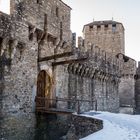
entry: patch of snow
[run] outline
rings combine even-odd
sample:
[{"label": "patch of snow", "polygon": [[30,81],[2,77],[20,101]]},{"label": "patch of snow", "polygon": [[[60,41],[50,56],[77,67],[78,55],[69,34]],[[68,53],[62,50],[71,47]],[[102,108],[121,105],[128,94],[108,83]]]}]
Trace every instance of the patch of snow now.
[{"label": "patch of snow", "polygon": [[84,114],[83,114],[84,116],[91,117],[103,120],[103,124],[104,128],[101,130],[86,137],[79,140],[140,140],[140,115],[136,115],[118,114],[106,112],[99,112],[95,113],[95,111],[92,111]]}]

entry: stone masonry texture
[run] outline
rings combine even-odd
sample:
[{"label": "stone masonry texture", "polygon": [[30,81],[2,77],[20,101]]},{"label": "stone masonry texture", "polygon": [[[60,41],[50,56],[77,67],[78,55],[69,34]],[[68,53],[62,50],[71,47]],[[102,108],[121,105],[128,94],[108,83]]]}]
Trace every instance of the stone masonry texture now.
[{"label": "stone masonry texture", "polygon": [[67,134],[63,140],[79,140],[79,139],[87,136],[102,129],[103,128],[103,124],[102,120],[91,118],[83,116],[73,115],[72,118],[71,126],[68,132],[67,133]]},{"label": "stone masonry texture", "polygon": [[[1,129],[0,134],[0,138],[11,140],[10,137],[14,139],[15,132],[19,130],[26,130],[22,133],[26,134],[29,131],[34,134],[34,128],[36,124],[35,111],[37,104],[35,101],[36,96],[41,96],[53,99],[62,98],[64,99],[69,98],[73,100],[73,102],[56,102],[50,102],[49,105],[64,109],[69,108],[79,112],[80,113],[94,109],[102,111],[119,112],[119,106],[128,106],[139,111],[139,67],[136,72],[136,61],[125,55],[124,34],[124,28],[121,22],[109,21],[97,21],[84,25],[83,32],[84,38],[78,36],[78,47],[76,47],[76,34],[71,32],[70,26],[71,20],[71,8],[61,0],[11,0],[10,5],[10,15],[0,12],[0,121],[0,125]],[[24,129],[19,123],[24,120],[23,125],[28,124]],[[44,91],[44,95],[39,95],[39,91]],[[79,107],[74,101],[79,100]]]}]

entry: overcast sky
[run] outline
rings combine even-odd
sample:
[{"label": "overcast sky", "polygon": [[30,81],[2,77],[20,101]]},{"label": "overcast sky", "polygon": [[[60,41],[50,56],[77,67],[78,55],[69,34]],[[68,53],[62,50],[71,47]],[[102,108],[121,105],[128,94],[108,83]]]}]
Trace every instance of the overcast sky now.
[{"label": "overcast sky", "polygon": [[[72,31],[77,33],[77,35],[82,35],[82,31],[83,25],[93,21],[93,19],[96,20],[110,20],[113,18],[115,21],[122,22],[125,28],[125,45],[126,55],[127,55],[137,60],[137,61],[140,60],[140,12],[140,0],[62,0],[65,2],[70,6],[72,7],[72,16],[71,25]],[[0,10],[4,11],[4,12],[8,11],[9,0],[0,0]]]}]

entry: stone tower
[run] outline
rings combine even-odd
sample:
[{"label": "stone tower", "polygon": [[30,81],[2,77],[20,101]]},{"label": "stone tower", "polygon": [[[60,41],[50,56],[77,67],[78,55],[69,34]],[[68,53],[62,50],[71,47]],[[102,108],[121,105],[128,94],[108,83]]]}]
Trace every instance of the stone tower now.
[{"label": "stone tower", "polygon": [[119,22],[113,21],[107,20],[109,21],[94,21],[91,23],[84,25],[83,31],[84,39],[81,37],[78,38],[78,47],[83,51],[88,50],[92,47],[93,51],[97,46],[101,49],[99,50],[104,50],[106,53],[106,58],[110,58],[109,62],[115,57],[118,59],[119,63],[119,71],[120,75],[119,76],[120,80],[119,85],[119,98],[120,108],[120,112],[131,113],[135,112],[134,111],[135,105],[135,77],[134,79],[136,72],[136,61],[133,59],[125,55],[125,41],[124,28],[123,24]]},{"label": "stone tower", "polygon": [[[118,55],[116,54],[120,53],[124,54],[125,49],[124,44],[124,29],[123,24],[115,21],[94,21],[94,22],[84,25],[83,32],[84,36],[84,40],[85,46],[90,46],[88,45],[94,44],[95,46],[99,46],[102,50],[106,50],[105,51],[113,54],[114,55]],[[88,49],[87,47],[86,49]]]}]

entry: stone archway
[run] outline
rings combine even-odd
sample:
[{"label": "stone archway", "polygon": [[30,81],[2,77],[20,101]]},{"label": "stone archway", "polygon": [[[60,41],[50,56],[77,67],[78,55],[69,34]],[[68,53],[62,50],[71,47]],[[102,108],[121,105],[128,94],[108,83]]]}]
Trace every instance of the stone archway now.
[{"label": "stone archway", "polygon": [[47,97],[47,99],[51,99],[52,93],[52,79],[48,73],[44,70],[43,70],[39,72],[37,80],[37,94],[36,98],[37,96],[36,100],[37,98],[36,103],[36,107],[39,108],[37,107],[42,107],[49,108],[51,102],[49,100],[45,100]]}]

